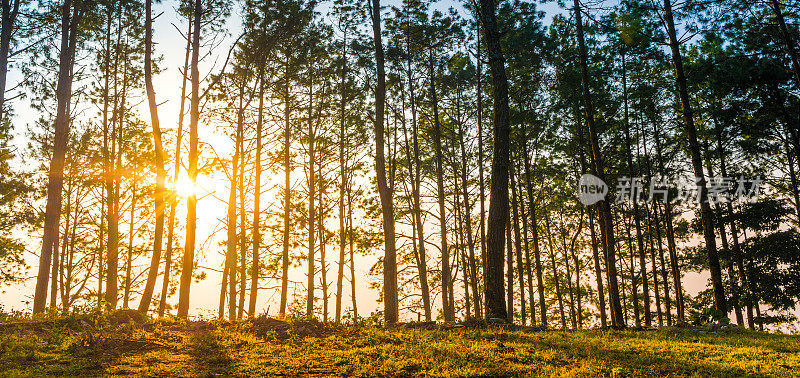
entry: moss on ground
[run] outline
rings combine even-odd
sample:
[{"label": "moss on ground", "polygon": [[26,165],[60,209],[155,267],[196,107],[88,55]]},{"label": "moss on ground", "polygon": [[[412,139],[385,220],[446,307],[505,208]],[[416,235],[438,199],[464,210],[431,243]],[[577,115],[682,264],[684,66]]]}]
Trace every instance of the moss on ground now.
[{"label": "moss on ground", "polygon": [[722,335],[672,329],[655,331],[515,331],[500,329],[453,329],[449,330],[391,329],[346,326],[322,329],[318,332],[301,332],[308,324],[282,332],[255,330],[251,322],[233,323],[160,321],[155,323],[113,325],[90,319],[63,323],[53,322],[32,326],[0,327],[0,376],[95,376],[100,375],[175,376],[578,376],[797,376],[800,372],[800,336],[741,332]]}]

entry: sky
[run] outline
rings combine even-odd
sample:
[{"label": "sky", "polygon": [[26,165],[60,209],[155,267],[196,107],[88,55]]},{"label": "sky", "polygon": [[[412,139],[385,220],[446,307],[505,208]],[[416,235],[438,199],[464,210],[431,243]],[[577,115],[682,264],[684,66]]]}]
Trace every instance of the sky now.
[{"label": "sky", "polygon": [[[219,220],[224,219],[226,206],[223,200],[227,195],[227,185],[224,175],[200,177],[198,184],[198,218],[197,241],[202,250],[197,252],[201,268],[207,275],[206,279],[192,285],[190,315],[197,317],[211,318],[215,316],[218,303],[220,276],[219,270],[224,262],[217,243],[224,241],[224,230],[220,232],[222,226]],[[174,0],[169,0],[154,5],[154,14],[159,15],[154,22],[155,53],[162,56],[161,66],[163,70],[155,78],[156,87],[161,125],[165,132],[174,134],[177,124],[181,85],[179,69],[183,65],[185,41],[177,31],[186,29],[185,22],[177,17]],[[0,295],[0,304],[5,309],[29,310],[35,281],[35,268],[38,264],[38,254],[29,253],[27,261],[30,267],[29,277],[21,283],[2,288]],[[369,282],[380,277],[369,277],[369,268],[376,262],[377,254],[357,256],[356,272],[359,314],[365,315],[380,308],[377,291],[369,288]],[[231,43],[240,32],[237,9],[233,13],[226,26],[228,33],[224,43],[216,48],[211,58],[202,63],[201,72],[218,72],[224,60]],[[15,142],[21,149],[25,142],[21,134],[26,125],[34,122],[36,115],[23,98],[14,103],[17,116],[14,121],[18,135]],[[278,297],[273,290],[261,290],[257,312],[276,313]],[[705,286],[707,274],[688,273],[683,284],[692,296]],[[200,141],[226,141],[215,128],[200,124]],[[539,9],[546,12],[545,24],[549,23],[553,16],[563,11],[554,1],[539,5]],[[305,265],[291,268],[290,276],[295,281],[305,281]],[[39,234],[24,235],[29,242],[29,251],[39,251]],[[230,145],[223,143],[213,145],[218,155],[225,156],[230,150]],[[149,123],[147,104],[144,100],[137,108],[141,118]],[[457,3],[448,0],[438,3],[435,8],[445,9],[451,6],[460,7]],[[20,79],[18,69],[10,72],[10,87]],[[328,282],[335,282],[335,264],[331,262]],[[345,290],[344,309],[350,308],[349,290]],[[178,209],[178,218],[185,218],[185,208],[182,204]],[[185,169],[178,186],[186,186]],[[327,6],[324,2],[319,11],[324,15]],[[297,293],[304,297],[304,289],[300,286]],[[142,259],[137,262],[144,265],[148,260]],[[260,286],[272,286],[273,281]],[[30,162],[18,161],[22,166]],[[177,295],[170,300],[177,303]],[[332,310],[334,302],[333,296],[330,303]]]}]

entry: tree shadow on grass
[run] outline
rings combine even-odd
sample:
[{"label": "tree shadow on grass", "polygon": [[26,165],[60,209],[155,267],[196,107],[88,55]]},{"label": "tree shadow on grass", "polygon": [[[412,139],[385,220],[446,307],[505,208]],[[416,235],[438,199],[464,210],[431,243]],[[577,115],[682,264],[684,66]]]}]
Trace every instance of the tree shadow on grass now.
[{"label": "tree shadow on grass", "polygon": [[[514,335],[511,339],[533,349],[544,348],[555,350],[573,358],[591,358],[604,362],[607,367],[614,370],[619,369],[628,374],[661,376],[672,375],[733,376],[762,376],[766,374],[790,375],[791,370],[770,372],[749,370],[735,361],[724,361],[725,354],[736,351],[735,348],[740,346],[726,340],[722,343],[719,339],[707,340],[694,339],[690,341],[701,343],[695,348],[688,350],[678,346],[691,340],[671,339],[664,342],[678,348],[671,350],[654,350],[639,346],[636,342],[636,338],[627,338],[624,343],[613,342],[615,336],[608,339],[609,343],[605,344],[602,337],[585,339],[568,337],[538,337],[531,335]],[[776,357],[785,357],[787,353],[766,348],[766,353],[776,354]],[[713,351],[715,347],[732,350],[719,350],[717,354]],[[754,356],[753,361],[763,358]]]},{"label": "tree shadow on grass", "polygon": [[231,375],[233,367],[233,360],[229,355],[225,346],[221,344],[219,338],[212,333],[201,333],[192,335],[191,340],[191,353],[197,365],[196,370],[199,376],[210,376],[221,375],[226,376]]}]

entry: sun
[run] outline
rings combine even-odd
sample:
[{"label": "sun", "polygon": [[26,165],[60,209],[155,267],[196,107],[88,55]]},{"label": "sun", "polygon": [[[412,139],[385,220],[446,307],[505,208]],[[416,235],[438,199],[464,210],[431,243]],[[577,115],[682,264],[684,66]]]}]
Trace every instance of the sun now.
[{"label": "sun", "polygon": [[192,182],[188,175],[184,170],[179,174],[177,182],[173,182],[173,188],[179,197],[189,197],[197,193],[197,186],[196,182]]}]

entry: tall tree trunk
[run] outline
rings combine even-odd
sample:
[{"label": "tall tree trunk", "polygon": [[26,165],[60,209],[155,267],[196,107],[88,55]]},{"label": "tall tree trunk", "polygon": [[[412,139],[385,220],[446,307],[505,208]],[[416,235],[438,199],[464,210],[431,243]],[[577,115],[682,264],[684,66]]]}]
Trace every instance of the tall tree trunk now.
[{"label": "tall tree trunk", "polygon": [[[109,170],[105,171],[110,174],[106,181],[109,205],[108,221],[109,225],[108,258],[106,278],[106,287],[105,300],[107,309],[113,310],[117,308],[119,285],[118,281],[120,237],[119,227],[120,217],[120,189],[121,185],[122,153],[124,146],[124,141],[123,137],[125,100],[127,88],[127,62],[116,52],[115,56],[114,81],[114,108],[112,112],[112,133],[111,150],[108,159]],[[118,26],[115,46],[119,46],[122,35],[122,27]],[[123,69],[122,78],[122,90],[119,90],[118,68],[121,64]],[[120,23],[121,11],[117,15],[117,22]]]},{"label": "tall tree trunk", "polygon": [[[522,225],[522,237],[524,241],[525,269],[525,273],[528,277],[527,282],[530,301],[530,322],[531,326],[536,326],[536,309],[534,297],[532,265],[529,251],[530,249],[530,242],[528,238],[528,217],[525,210],[526,209],[524,197],[522,194],[522,187],[520,183],[519,190],[520,194],[519,201],[520,218]],[[522,275],[521,265],[523,264],[519,260],[520,266],[520,274]],[[520,277],[520,281],[522,284],[522,277]]]},{"label": "tall tree trunk", "polygon": [[542,327],[547,327],[547,311],[545,303],[545,297],[543,271],[543,267],[541,261],[541,254],[539,246],[539,229],[536,212],[537,211],[536,200],[533,189],[533,183],[534,177],[530,161],[528,157],[527,135],[526,124],[522,123],[521,154],[525,175],[526,190],[528,197],[529,214],[527,218],[523,207],[522,212],[523,226],[526,244],[526,258],[528,269],[529,284],[531,301],[531,324],[535,325],[535,316],[532,283],[531,267],[529,253],[529,249],[527,234],[527,219],[530,219],[531,223],[532,240],[536,270],[537,287],[539,296],[539,302],[541,321]]},{"label": "tall tree trunk", "polygon": [[[243,115],[242,121],[239,125],[237,135],[240,154],[240,160],[238,177],[239,205],[239,232],[238,236],[239,248],[239,287],[238,298],[237,319],[242,319],[244,314],[244,307],[247,278],[247,249],[246,226],[245,199],[244,179],[246,159],[244,144]],[[248,104],[240,108],[240,114],[243,114],[249,104],[248,100]],[[245,87],[244,81],[241,88]],[[244,91],[242,91],[242,98],[244,95]]]},{"label": "tall tree trunk", "polygon": [[[506,228],[506,281],[507,289],[506,287],[507,322],[513,324],[514,320],[514,271],[513,267],[514,251],[512,243],[511,223]],[[512,199],[512,206],[515,205]],[[509,217],[509,222],[511,221],[511,217]]]},{"label": "tall tree trunk", "polygon": [[308,183],[309,187],[308,204],[308,251],[307,258],[308,264],[307,281],[306,316],[310,318],[314,317],[315,265],[315,229],[316,225],[315,192],[316,187],[315,134],[313,122],[313,80],[309,87],[309,103],[308,134],[308,152],[309,156],[308,171],[309,179]]},{"label": "tall tree trunk", "polygon": [[[650,307],[651,299],[650,300],[649,282],[647,277],[646,260],[646,256],[641,224],[638,197],[641,193],[637,192],[633,193],[633,216],[635,225],[638,255],[639,255],[640,274],[643,287],[644,303],[644,315],[645,325],[649,327],[652,323]],[[630,127],[628,105],[626,57],[624,51],[621,55],[622,61],[622,80],[623,90],[624,118],[625,124],[623,129],[625,137],[627,166],[632,192],[636,190],[633,180],[635,179],[632,155],[632,143],[630,135]]]},{"label": "tall tree trunk", "polygon": [[49,278],[49,274],[55,241],[58,237],[58,226],[61,209],[64,167],[70,123],[69,106],[72,93],[72,70],[76,48],[76,43],[78,28],[84,12],[84,5],[81,1],[73,10],[73,0],[65,0],[61,8],[61,46],[59,60],[59,70],[56,91],[57,106],[54,130],[53,152],[48,173],[47,198],[42,243],[33,307],[33,313],[39,313],[44,310],[47,298]]},{"label": "tall tree trunk", "polygon": [[[190,121],[189,127],[190,131],[189,139],[190,143],[188,175],[192,184],[196,184],[198,173],[198,131],[200,111],[199,106],[200,99],[199,88],[200,75],[199,66],[200,33],[202,28],[201,19],[203,12],[201,0],[195,0],[193,14],[194,33],[192,35],[191,84]],[[196,231],[197,205],[197,194],[192,191],[187,200],[186,237],[180,282],[178,313],[179,318],[188,318],[190,288],[193,274]]]},{"label": "tall tree trunk", "polygon": [[[596,284],[598,295],[598,308],[600,313],[601,327],[606,329],[607,323],[606,304],[602,270],[600,262],[597,237],[594,225],[595,217],[592,208],[587,207],[588,218],[589,222],[590,238],[595,275]],[[585,159],[585,153],[584,132],[580,118],[580,113],[576,106],[575,112],[577,133],[578,137],[579,159],[581,170],[581,174],[586,174],[587,166]]]},{"label": "tall tree trunk", "polygon": [[[173,179],[173,184],[177,183],[181,164],[180,156],[185,108],[187,73],[189,66],[189,59],[191,50],[192,32],[192,23],[190,18],[187,32],[184,62],[182,73],[182,80],[180,106],[178,117],[178,127],[176,135],[175,157]],[[158,316],[163,317],[165,312],[167,296],[169,290],[172,261],[172,255],[174,232],[175,218],[178,199],[177,194],[173,192],[170,199],[170,210],[168,222],[168,231],[164,273],[162,281],[162,289],[158,309]]]},{"label": "tall tree trunk", "polygon": [[[654,225],[655,229],[655,236],[661,268],[660,272],[662,277],[664,293],[664,307],[666,311],[667,325],[671,327],[672,323],[671,301],[669,287],[669,283],[662,240],[662,234],[661,223],[658,208],[658,204],[656,201],[653,205],[653,212],[652,219],[647,207],[648,219],[648,228],[650,229],[651,245],[651,249],[655,247],[652,246],[652,231],[651,226]],[[642,138],[643,153],[646,159],[646,174],[652,181],[653,177],[652,163],[647,148],[647,139],[644,132],[642,123],[642,127],[639,131]],[[655,285],[657,288],[658,275],[655,269],[655,257],[653,257],[653,273]],[[659,317],[659,326],[662,321]]]},{"label": "tall tree trunk", "polygon": [[351,297],[353,316],[353,320],[358,320],[356,289],[356,282],[354,262],[354,248],[353,225],[353,204],[352,191],[348,185],[347,195],[348,209],[348,227],[347,233],[348,235],[349,249],[350,269]]},{"label": "tall tree trunk", "polygon": [[[327,323],[328,319],[329,307],[328,309],[329,302],[327,277],[326,246],[327,242],[325,236],[325,230],[323,221],[325,218],[325,205],[323,201],[323,194],[325,191],[323,180],[318,191],[318,195],[319,213],[317,217],[317,229],[320,248],[320,272],[323,306],[323,323]],[[322,168],[322,162],[320,161],[317,168],[318,170],[317,176],[321,178],[323,177]]]},{"label": "tall tree trunk", "polygon": [[345,199],[347,182],[348,178],[345,163],[346,159],[345,154],[345,149],[346,101],[345,90],[347,75],[347,65],[348,61],[347,56],[347,33],[348,29],[344,28],[341,57],[340,76],[339,129],[338,152],[340,177],[339,190],[338,216],[339,220],[339,257],[337,277],[336,308],[335,321],[338,325],[341,320],[342,307],[343,285],[347,233],[346,230],[346,204]]},{"label": "tall tree trunk", "polygon": [[682,114],[687,134],[688,144],[695,176],[699,181],[697,185],[699,192],[700,207],[706,251],[708,259],[714,294],[714,305],[717,310],[727,314],[727,307],[719,259],[715,240],[713,215],[710,205],[707,201],[707,191],[706,180],[703,173],[702,159],[692,112],[679,44],[674,23],[671,0],[664,0],[665,19],[675,73],[676,86],[682,110]]},{"label": "tall tree trunk", "polygon": [[[595,115],[591,95],[588,74],[588,66],[581,11],[579,0],[573,2],[579,49],[579,59],[585,117],[587,123],[595,173],[598,178],[604,182],[606,181],[603,159],[599,144],[599,137],[595,122]],[[602,199],[598,204],[600,219],[600,228],[606,257],[609,298],[612,309],[612,327],[624,327],[625,323],[622,314],[617,279],[615,246],[613,226],[613,219],[608,201]]]},{"label": "tall tree trunk", "polygon": [[[459,125],[460,129],[459,136],[459,141],[461,160],[461,191],[463,196],[464,206],[464,216],[466,223],[466,231],[467,245],[471,264],[470,269],[474,269],[473,276],[477,276],[477,267],[475,261],[475,244],[473,238],[473,230],[471,214],[472,214],[472,208],[470,204],[468,193],[467,160],[463,126]],[[456,109],[460,123],[460,87],[458,88],[459,94],[456,105]],[[472,293],[476,296],[475,303],[479,304],[478,297],[477,283],[475,281],[475,286]],[[513,256],[513,251],[509,250],[507,256]],[[513,304],[509,304],[509,308],[513,309]],[[513,292],[511,285],[508,291]],[[511,274],[513,280],[513,269]],[[510,313],[508,319],[512,318]]]},{"label": "tall tree trunk", "polygon": [[[520,312],[521,324],[526,325],[526,306],[525,295],[524,272],[524,267],[522,263],[522,251],[521,238],[518,213],[518,205],[514,165],[510,165],[510,183],[512,196],[511,197],[513,228],[515,243],[518,274],[520,290]],[[511,260],[513,255],[509,249],[507,267],[510,279],[508,283],[508,292],[513,293],[513,272]],[[509,298],[514,298],[510,294]],[[535,325],[533,321],[531,325]],[[513,306],[508,307],[513,309]],[[529,294],[532,296],[532,292]]]},{"label": "tall tree trunk", "polygon": [[[409,74],[408,78],[410,90],[412,121],[413,159],[409,158],[409,172],[411,188],[410,202],[412,219],[412,242],[416,258],[421,291],[426,322],[432,320],[431,312],[430,293],[427,275],[427,259],[424,242],[423,225],[421,215],[420,194],[419,190],[421,178],[420,169],[418,137],[418,129],[416,117],[416,105],[413,82],[411,75],[411,66],[409,61],[408,70]],[[405,118],[403,115],[402,124],[407,156],[412,156],[412,153],[408,146],[408,140],[405,123]],[[401,102],[403,105],[402,114],[405,114],[405,91],[401,89]]]},{"label": "tall tree trunk", "polygon": [[152,77],[152,0],[145,0],[145,52],[144,61],[145,84],[153,131],[156,172],[155,205],[156,222],[154,231],[153,252],[145,286],[138,308],[139,313],[147,314],[157,279],[162,250],[165,206],[165,186],[166,174],[162,138]]},{"label": "tall tree trunk", "polygon": [[[480,22],[476,22],[476,59],[477,63],[476,74],[477,119],[478,133],[478,161],[479,183],[480,225],[481,251],[482,262],[486,262],[486,240],[485,211],[485,204],[486,200],[485,193],[484,166],[483,115],[482,84],[482,54],[481,43]],[[471,260],[472,264],[475,264],[474,259]]]},{"label": "tall tree trunk", "polygon": [[260,222],[261,207],[260,204],[262,167],[261,162],[262,156],[261,152],[262,148],[263,120],[265,81],[263,67],[259,67],[259,99],[256,132],[255,174],[254,191],[253,229],[252,232],[252,255],[251,278],[248,312],[249,317],[255,317],[260,269],[260,245],[261,241]]},{"label": "tall tree trunk", "polygon": [[376,150],[376,155],[375,159],[377,182],[381,205],[385,247],[383,263],[384,285],[384,320],[388,323],[396,323],[398,319],[397,268],[396,255],[394,214],[392,194],[387,182],[385,156],[384,152],[385,144],[384,117],[386,92],[383,45],[382,43],[380,14],[381,10],[380,0],[371,0],[368,2],[372,23],[374,50],[376,61],[376,67],[377,81],[375,89],[375,101],[374,126]]},{"label": "tall tree trunk", "polygon": [[[237,186],[238,182],[239,166],[242,154],[239,142],[240,134],[239,134],[243,119],[242,105],[243,101],[244,83],[239,87],[239,105],[237,115],[237,128],[234,140],[234,154],[232,160],[232,167],[229,182],[229,190],[228,205],[226,223],[227,238],[226,245],[226,268],[228,271],[228,310],[229,320],[236,320],[236,307],[237,261],[237,214]],[[244,279],[243,276],[238,279]]]},{"label": "tall tree trunk", "polygon": [[503,271],[505,227],[508,223],[509,210],[508,185],[509,172],[510,128],[508,94],[508,83],[506,75],[504,58],[500,42],[500,34],[496,19],[496,4],[494,0],[480,0],[480,16],[484,31],[493,83],[494,97],[494,128],[493,132],[494,146],[492,164],[489,214],[488,219],[487,242],[484,277],[485,315],[487,319],[495,318],[506,319],[506,313],[504,293]]},{"label": "tall tree trunk", "polygon": [[285,316],[287,303],[288,293],[289,248],[290,234],[291,194],[291,183],[290,176],[292,168],[291,165],[291,135],[290,112],[291,106],[290,102],[289,83],[289,68],[287,63],[285,68],[284,87],[284,130],[283,163],[284,173],[283,226],[282,252],[281,263],[281,294],[279,314],[281,317]]},{"label": "tall tree trunk", "polygon": [[[730,300],[730,307],[733,308],[737,323],[740,327],[744,325],[744,317],[740,302],[740,296],[739,281],[734,266],[735,262],[734,253],[729,244],[725,227],[725,223],[721,219],[716,222],[720,236],[721,242],[723,249],[729,253],[729,257],[726,261],[727,265],[729,283],[731,287]],[[714,178],[711,153],[709,152],[708,141],[705,141],[703,145],[706,158],[706,167],[709,178]],[[719,202],[715,202],[715,209],[721,218],[722,210]]]},{"label": "tall tree trunk", "polygon": [[442,133],[439,118],[438,103],[435,82],[435,77],[436,73],[434,68],[435,64],[433,53],[429,56],[430,94],[432,100],[433,122],[433,136],[437,192],[437,197],[439,209],[441,256],[442,298],[443,310],[446,323],[454,321],[454,314],[450,306],[449,289],[451,272],[450,267],[450,259],[447,234],[447,218],[445,210],[445,197],[443,175],[444,175],[442,143]]},{"label": "tall tree trunk", "polygon": [[98,232],[99,237],[97,253],[98,269],[97,276],[98,274],[97,303],[97,309],[101,308],[103,297],[103,282],[104,278],[103,259],[103,253],[105,246],[105,216],[104,216],[106,208],[106,203],[105,186],[101,186],[101,215],[100,226]]}]

